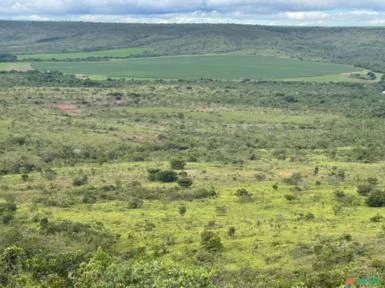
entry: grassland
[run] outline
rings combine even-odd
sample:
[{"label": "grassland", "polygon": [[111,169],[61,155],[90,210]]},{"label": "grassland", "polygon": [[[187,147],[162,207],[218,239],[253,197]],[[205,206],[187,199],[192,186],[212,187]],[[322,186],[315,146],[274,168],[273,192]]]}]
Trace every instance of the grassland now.
[{"label": "grassland", "polygon": [[292,28],[228,25],[144,25],[73,23],[12,23],[0,21],[0,46],[3,51],[17,53],[21,62],[0,64],[0,288],[104,288],[108,287],[157,288],[333,288],[341,286],[348,277],[373,276],[383,282],[376,287],[385,287],[385,148],[385,84],[381,48],[383,29],[351,28]]},{"label": "grassland", "polygon": [[[34,274],[25,267],[0,279],[12,279],[22,275],[37,285],[50,287],[52,274],[67,282],[63,287],[71,287],[95,270],[88,263],[99,246],[114,257],[114,263],[105,270],[147,261],[179,266],[179,270],[202,268],[215,274],[215,287],[335,287],[344,283],[346,277],[363,273],[383,277],[382,264],[385,258],[379,251],[385,250],[383,223],[384,208],[373,208],[366,205],[367,196],[357,194],[357,187],[368,182],[368,178],[377,178],[376,189],[385,189],[384,118],[377,113],[383,104],[378,83],[245,82],[185,81],[99,81],[91,89],[86,79],[68,84],[56,74],[44,74],[49,81],[32,86],[15,78],[25,74],[3,74],[0,95],[2,111],[0,118],[1,147],[0,166],[0,203],[17,202],[15,217],[9,222],[1,222],[0,249],[15,245],[23,248],[37,264],[42,250],[64,258],[79,250],[89,254],[62,269],[75,269],[77,274],[71,279],[59,271],[60,264],[31,266],[44,271]],[[170,159],[184,159],[187,167],[177,171],[180,177],[188,177],[194,182],[190,188],[180,188],[178,184],[149,181],[148,170],[154,168],[165,170],[170,168]],[[202,249],[202,231],[211,231],[220,237],[224,250],[215,252]],[[101,287],[108,287],[105,271],[98,270],[97,275]],[[237,191],[242,188],[249,192],[249,197],[237,197]],[[85,174],[88,180],[80,185],[74,181]],[[82,275],[80,262],[91,270]],[[24,76],[30,80],[36,72],[29,72]],[[175,286],[158,283],[158,287],[180,287]],[[213,189],[216,195],[201,193]]]},{"label": "grassland", "polygon": [[31,54],[17,55],[17,59],[22,61],[29,60],[75,60],[91,58],[126,58],[131,57],[136,55],[140,55],[149,50],[145,48],[126,48],[124,49],[119,49],[105,50],[86,52],[68,53],[48,54],[50,53],[40,54]]},{"label": "grassland", "polygon": [[10,70],[19,71],[28,71],[33,69],[29,63],[0,63],[0,71],[12,71]]},{"label": "grassland", "polygon": [[52,62],[36,62],[32,64],[33,68],[41,71],[56,70],[64,73],[90,75],[96,75],[108,77],[116,77],[140,79],[197,79],[201,78],[210,79],[240,80],[245,79],[255,79],[264,80],[318,76],[330,74],[336,74],[357,71],[357,68],[347,65],[341,65],[328,63],[305,61],[272,57],[256,56],[234,55],[208,55],[206,56],[187,56],[147,58],[120,60],[116,60],[105,62],[70,62],[66,63]]}]

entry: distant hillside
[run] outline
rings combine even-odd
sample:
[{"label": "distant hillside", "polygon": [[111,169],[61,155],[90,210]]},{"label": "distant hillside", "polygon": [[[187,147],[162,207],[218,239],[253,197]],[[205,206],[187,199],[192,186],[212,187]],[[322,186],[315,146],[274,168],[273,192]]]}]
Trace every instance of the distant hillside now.
[{"label": "distant hillside", "polygon": [[297,58],[326,60],[341,63],[353,64],[376,70],[385,71],[385,28],[331,28],[309,27],[279,27],[225,24],[123,24],[60,22],[24,22],[0,21],[0,53],[22,54],[27,53],[50,53],[73,52],[132,47],[144,47],[153,49],[152,55],[172,55],[235,52],[246,54],[274,55]]}]

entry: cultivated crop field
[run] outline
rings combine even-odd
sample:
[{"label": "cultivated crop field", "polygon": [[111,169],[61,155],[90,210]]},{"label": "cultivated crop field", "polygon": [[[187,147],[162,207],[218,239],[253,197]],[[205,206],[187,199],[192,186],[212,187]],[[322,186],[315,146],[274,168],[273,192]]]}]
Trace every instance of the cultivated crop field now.
[{"label": "cultivated crop field", "polygon": [[353,66],[319,62],[306,61],[264,56],[232,55],[206,55],[204,56],[186,56],[142,58],[122,60],[113,60],[106,62],[38,62],[32,63],[32,68],[42,71],[59,71],[66,73],[110,77],[141,79],[214,79],[235,80],[252,79],[265,80],[319,76],[331,74],[338,74],[363,70]]},{"label": "cultivated crop field", "polygon": [[145,48],[125,48],[123,49],[119,49],[103,50],[87,52],[67,53],[59,53],[51,54],[47,53],[41,54],[27,54],[17,55],[17,60],[71,60],[93,58],[125,58],[137,55],[140,55],[149,50]]}]

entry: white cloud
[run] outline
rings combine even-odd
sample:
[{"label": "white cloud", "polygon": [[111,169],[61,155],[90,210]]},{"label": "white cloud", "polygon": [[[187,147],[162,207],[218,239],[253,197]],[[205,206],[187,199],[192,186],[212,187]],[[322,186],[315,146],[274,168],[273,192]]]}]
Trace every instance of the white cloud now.
[{"label": "white cloud", "polygon": [[227,23],[231,22],[249,24],[305,25],[384,25],[385,13],[385,0],[349,0],[325,0],[321,1],[307,0],[190,0],[186,1],[176,0],[38,0],[0,0],[0,18],[7,19],[73,20],[90,21],[116,22],[187,23],[205,22],[210,23]]}]

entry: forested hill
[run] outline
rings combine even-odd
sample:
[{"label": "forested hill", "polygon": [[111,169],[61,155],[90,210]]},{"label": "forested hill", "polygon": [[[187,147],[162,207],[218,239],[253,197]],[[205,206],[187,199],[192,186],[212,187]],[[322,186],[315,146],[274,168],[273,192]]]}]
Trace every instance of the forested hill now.
[{"label": "forested hill", "polygon": [[347,63],[362,66],[376,70],[385,70],[385,28],[332,28],[310,27],[284,27],[220,24],[119,24],[68,22],[48,22],[0,21],[0,52],[16,54],[29,53],[53,53],[87,51],[132,47],[145,47],[151,49],[150,55],[169,55],[235,52],[247,54],[274,55],[297,58],[326,60],[341,63]]}]

